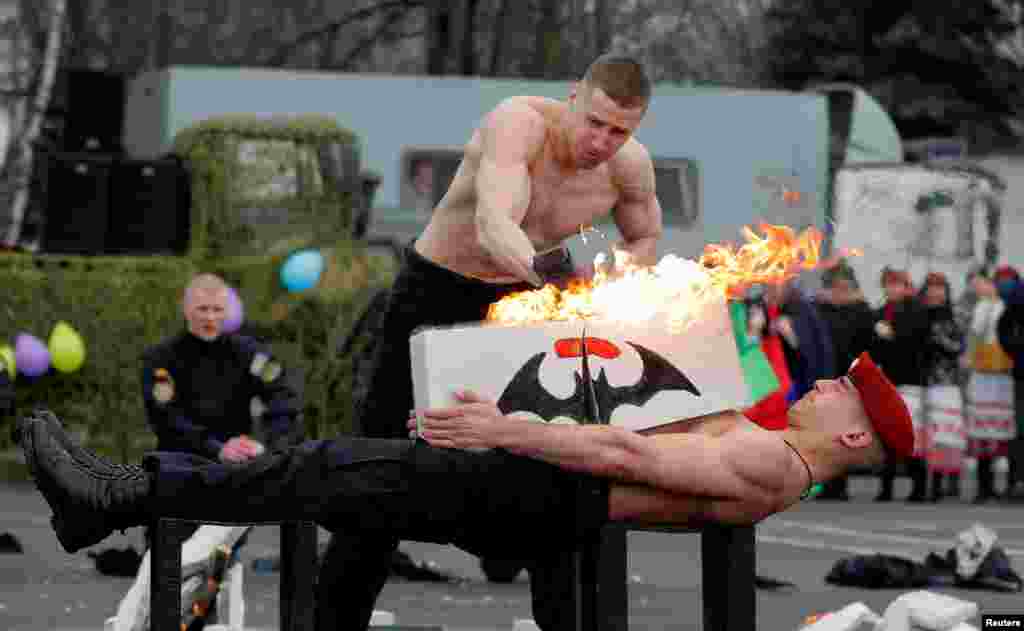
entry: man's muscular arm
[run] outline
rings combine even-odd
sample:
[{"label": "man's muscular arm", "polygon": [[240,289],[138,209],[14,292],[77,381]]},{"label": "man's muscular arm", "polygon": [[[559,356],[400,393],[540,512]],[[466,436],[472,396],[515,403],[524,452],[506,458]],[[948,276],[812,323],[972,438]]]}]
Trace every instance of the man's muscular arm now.
[{"label": "man's muscular arm", "polygon": [[663,232],[661,207],[656,195],[655,174],[652,160],[646,148],[634,139],[621,150],[615,162],[615,181],[621,194],[613,217],[624,240],[615,246],[629,253],[632,261],[640,265],[652,265],[656,263],[656,245]]},{"label": "man's muscular arm", "polygon": [[[768,441],[754,432],[744,432],[730,439],[701,435],[677,434],[647,437],[616,426],[600,425],[575,426],[540,423],[511,416],[503,416],[495,406],[470,393],[460,393],[460,405],[424,412],[421,436],[431,444],[440,447],[469,449],[501,448],[513,453],[545,461],[567,469],[649,486],[672,493],[763,503],[772,501],[771,494],[781,488],[781,481],[786,472],[788,452],[780,440]],[[737,441],[745,441],[740,450],[736,449]],[[760,453],[752,459],[750,453]]]},{"label": "man's muscular arm", "polygon": [[491,256],[497,265],[513,276],[539,287],[544,284],[533,267],[535,248],[521,227],[531,199],[531,183],[528,168],[530,157],[543,144],[547,126],[540,114],[525,104],[514,100],[504,102],[488,115],[480,131],[482,151],[476,179],[477,208],[476,223],[479,243]]}]

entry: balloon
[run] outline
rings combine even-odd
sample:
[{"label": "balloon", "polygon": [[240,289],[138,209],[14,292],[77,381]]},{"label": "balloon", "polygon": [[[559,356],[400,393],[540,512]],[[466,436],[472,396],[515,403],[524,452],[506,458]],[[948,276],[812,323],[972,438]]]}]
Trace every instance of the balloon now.
[{"label": "balloon", "polygon": [[85,361],[85,348],[82,338],[67,322],[60,321],[55,326],[49,339],[48,347],[53,365],[60,372],[69,373],[78,370]]},{"label": "balloon", "polygon": [[37,377],[44,374],[49,369],[50,357],[48,349],[38,338],[26,333],[22,333],[15,338],[15,358],[16,364],[22,374],[31,377]]},{"label": "balloon", "polygon": [[239,330],[244,320],[244,308],[241,300],[238,294],[234,288],[229,287],[228,291],[227,314],[223,324],[223,331],[226,333],[233,333]]},{"label": "balloon", "polygon": [[281,281],[285,288],[292,292],[300,292],[314,287],[318,282],[324,268],[324,258],[318,250],[302,250],[291,255],[284,263],[280,272]]},{"label": "balloon", "polygon": [[5,345],[0,346],[0,360],[2,360],[12,380],[16,378],[16,366],[17,364],[13,348],[9,345],[5,344]]}]

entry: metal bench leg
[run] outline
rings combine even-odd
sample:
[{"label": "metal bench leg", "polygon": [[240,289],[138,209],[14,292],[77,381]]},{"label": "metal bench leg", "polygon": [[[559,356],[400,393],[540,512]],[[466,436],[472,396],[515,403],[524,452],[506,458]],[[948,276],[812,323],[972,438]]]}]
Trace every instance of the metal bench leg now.
[{"label": "metal bench leg", "polygon": [[594,579],[595,590],[594,594],[596,617],[594,629],[601,631],[628,631],[628,606],[627,527],[620,525],[608,525],[601,530],[601,538],[597,546],[596,569]]},{"label": "metal bench leg", "polygon": [[311,522],[293,522],[281,524],[281,535],[280,613],[280,631],[314,631],[314,575],[317,558],[317,539],[318,533],[316,524]]},{"label": "metal bench leg", "polygon": [[181,555],[182,545],[193,530],[188,522],[170,519],[156,519],[151,526],[150,573],[150,628],[154,631],[180,631],[182,609],[181,594],[182,583],[181,572]]},{"label": "metal bench leg", "polygon": [[708,631],[753,631],[756,627],[755,607],[756,603],[755,586],[756,564],[754,526],[739,527],[707,526],[701,533],[702,594],[704,614],[703,630]]},{"label": "metal bench leg", "polygon": [[580,544],[574,552],[573,581],[573,592],[575,611],[575,631],[628,631],[627,555],[626,527],[611,525],[603,528],[599,536]]}]

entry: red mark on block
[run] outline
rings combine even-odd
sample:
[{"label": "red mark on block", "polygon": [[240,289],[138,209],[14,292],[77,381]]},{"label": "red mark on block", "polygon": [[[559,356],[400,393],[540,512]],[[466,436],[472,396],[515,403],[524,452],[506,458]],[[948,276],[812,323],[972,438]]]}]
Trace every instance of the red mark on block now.
[{"label": "red mark on block", "polygon": [[[605,359],[616,359],[621,353],[620,349],[613,343],[605,339],[592,337],[585,337],[584,340],[586,345],[587,353],[591,355],[595,355]],[[584,354],[580,338],[566,338],[556,341],[554,346],[556,354],[561,358],[571,358],[580,357]]]}]

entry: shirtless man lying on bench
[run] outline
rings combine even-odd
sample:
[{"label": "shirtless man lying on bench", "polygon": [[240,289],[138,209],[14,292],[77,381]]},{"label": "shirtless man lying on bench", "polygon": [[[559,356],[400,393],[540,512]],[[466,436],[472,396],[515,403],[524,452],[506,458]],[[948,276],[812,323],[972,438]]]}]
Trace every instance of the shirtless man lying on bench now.
[{"label": "shirtless man lying on bench", "polygon": [[502,416],[495,406],[463,392],[460,405],[422,412],[422,434],[418,440],[388,440],[347,437],[314,441],[268,453],[244,464],[207,462],[185,454],[153,452],[140,466],[111,464],[77,444],[51,413],[41,411],[20,420],[16,432],[36,484],[53,511],[52,525],[63,548],[71,553],[102,541],[114,531],[147,524],[158,517],[216,521],[267,522],[303,519],[331,528],[388,530],[403,539],[454,544],[474,554],[541,554],[546,546],[559,550],[611,520],[696,526],[708,522],[751,525],[794,504],[814,484],[842,474],[852,467],[872,466],[913,452],[913,432],[909,412],[893,385],[865,353],[842,379],[822,381],[791,408],[787,430],[763,431],[734,411],[702,418],[684,433],[643,435],[607,425],[551,425]]}]

